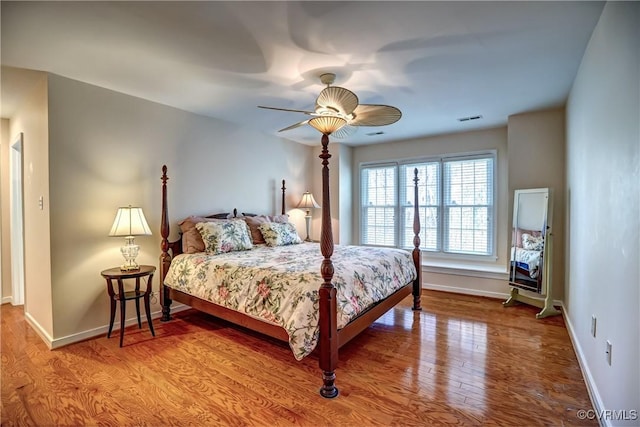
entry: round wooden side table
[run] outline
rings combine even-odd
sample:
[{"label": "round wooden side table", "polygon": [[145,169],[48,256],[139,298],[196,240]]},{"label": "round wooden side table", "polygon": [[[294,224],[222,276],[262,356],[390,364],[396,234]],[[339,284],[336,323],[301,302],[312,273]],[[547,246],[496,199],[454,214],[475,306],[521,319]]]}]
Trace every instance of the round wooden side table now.
[{"label": "round wooden side table", "polygon": [[[147,321],[152,335],[155,337],[150,310],[150,296],[152,292],[152,280],[156,267],[142,264],[138,270],[123,271],[118,267],[108,269],[101,272],[107,283],[107,290],[110,300],[110,322],[107,337],[110,337],[113,327],[115,317],[116,305],[116,301],[120,301],[120,348],[123,344],[123,340],[125,321],[126,301],[131,300],[135,300],[138,325],[141,329],[140,306],[140,299],[143,298]],[[124,291],[124,279],[135,279],[135,290]],[[148,276],[146,290],[140,291],[140,279]],[[117,293],[115,292],[113,281],[117,281]]]}]

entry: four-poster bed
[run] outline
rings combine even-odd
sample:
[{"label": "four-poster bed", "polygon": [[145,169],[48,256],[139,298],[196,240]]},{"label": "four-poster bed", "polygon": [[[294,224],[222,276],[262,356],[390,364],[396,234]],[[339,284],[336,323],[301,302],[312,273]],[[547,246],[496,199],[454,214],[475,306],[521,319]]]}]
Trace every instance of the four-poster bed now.
[{"label": "four-poster bed", "polygon": [[[414,249],[410,256],[406,252],[395,249],[388,249],[396,258],[404,257],[409,259],[411,266],[411,279],[401,275],[402,271],[392,271],[392,275],[398,286],[372,305],[357,313],[345,324],[342,313],[338,316],[337,291],[332,281],[334,277],[334,263],[332,259],[335,250],[331,227],[329,180],[329,165],[328,137],[323,133],[321,158],[323,167],[322,172],[322,219],[320,249],[323,258],[320,267],[321,285],[317,291],[306,293],[311,294],[318,312],[313,315],[317,318],[317,348],[323,381],[320,393],[323,397],[330,398],[337,396],[338,390],[335,385],[335,371],[338,360],[338,349],[370,325],[378,318],[409,295],[413,294],[413,310],[420,310],[421,273],[420,262],[420,227],[418,206],[417,171],[414,171]],[[165,282],[174,258],[182,254],[182,243],[180,239],[174,242],[169,241],[169,219],[167,205],[167,168],[163,165],[162,184],[161,254],[160,258],[162,321],[171,320],[170,307],[173,300],[177,301],[199,310],[277,339],[291,342],[291,336],[283,326],[265,321],[247,312],[236,311],[224,306],[185,292],[175,285],[169,286]],[[283,180],[282,195],[282,214],[285,214],[284,197],[285,186]],[[373,248],[359,248],[362,250],[383,251],[387,249]],[[340,261],[335,267],[339,270],[343,267]],[[391,266],[399,270],[409,270],[408,268]],[[336,279],[340,281],[342,293],[342,278],[338,275]],[[186,256],[181,256],[181,260],[174,263],[182,262]],[[385,260],[385,266],[389,268],[389,262]],[[314,244],[306,243],[301,246]]]}]

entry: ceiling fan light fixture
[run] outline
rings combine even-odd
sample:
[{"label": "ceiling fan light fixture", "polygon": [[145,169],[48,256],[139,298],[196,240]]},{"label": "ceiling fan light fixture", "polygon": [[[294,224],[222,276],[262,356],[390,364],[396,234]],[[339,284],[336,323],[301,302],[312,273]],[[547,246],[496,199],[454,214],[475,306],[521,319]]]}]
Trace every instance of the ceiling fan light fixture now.
[{"label": "ceiling fan light fixture", "polygon": [[354,134],[359,126],[383,126],[395,123],[403,116],[398,108],[389,105],[371,104],[360,104],[357,96],[349,90],[339,86],[331,86],[336,78],[334,73],[325,73],[320,76],[321,82],[328,86],[320,92],[316,100],[314,111],[310,111],[264,106],[258,106],[262,108],[283,111],[303,113],[314,118],[296,123],[278,131],[281,132],[290,130],[306,124],[310,125],[325,135],[331,135],[335,138],[346,138]]},{"label": "ceiling fan light fixture", "polygon": [[324,116],[319,116],[309,120],[308,124],[310,125],[323,134],[329,135],[337,131],[346,125],[346,120],[340,117],[334,116],[330,116],[326,115]]}]

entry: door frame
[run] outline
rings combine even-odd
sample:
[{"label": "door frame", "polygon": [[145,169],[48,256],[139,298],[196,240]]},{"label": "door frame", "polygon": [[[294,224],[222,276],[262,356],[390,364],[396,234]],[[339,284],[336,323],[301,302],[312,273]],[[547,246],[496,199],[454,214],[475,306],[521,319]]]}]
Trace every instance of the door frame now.
[{"label": "door frame", "polygon": [[24,198],[23,188],[23,133],[21,132],[14,140],[10,152],[10,206],[11,250],[11,271],[12,293],[12,305],[24,305],[25,296],[24,265],[24,206],[23,202]]}]

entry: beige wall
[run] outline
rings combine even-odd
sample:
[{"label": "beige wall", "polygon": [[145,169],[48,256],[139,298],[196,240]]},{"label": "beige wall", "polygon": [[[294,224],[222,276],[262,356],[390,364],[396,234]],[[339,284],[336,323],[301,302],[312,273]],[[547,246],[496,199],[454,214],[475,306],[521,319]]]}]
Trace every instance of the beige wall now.
[{"label": "beige wall", "polygon": [[8,119],[2,119],[0,127],[0,230],[0,235],[1,253],[0,260],[2,285],[1,290],[2,303],[9,302],[12,294],[11,273],[10,216],[9,214],[10,198],[9,190],[10,184],[10,180],[9,163],[11,139],[10,134],[10,123]]},{"label": "beige wall", "polygon": [[352,244],[352,238],[353,234],[352,223],[353,216],[352,214],[354,202],[352,190],[353,186],[353,174],[352,163],[353,151],[351,147],[340,144],[335,144],[339,146],[339,155],[338,162],[339,168],[338,181],[338,185],[332,188],[338,188],[339,194],[339,213],[340,217],[339,240],[340,244]]},{"label": "beige wall", "polygon": [[[49,210],[49,138],[47,125],[48,119],[48,97],[46,77],[44,73],[39,82],[10,119],[10,135],[13,140],[21,131],[23,135],[23,189],[25,296],[25,315],[27,320],[34,325],[36,330],[49,343],[53,335],[51,266]],[[42,211],[38,206],[39,196],[44,197],[44,205]]]},{"label": "beige wall", "polygon": [[[352,226],[351,222],[352,216],[352,188],[351,181],[352,177],[351,164],[352,148],[340,143],[330,142],[328,149],[331,156],[329,160],[330,194],[330,203],[332,222],[332,232],[334,244],[351,244]],[[312,192],[317,202],[322,206],[322,160],[318,158],[323,148],[319,145],[312,148],[313,164],[312,179],[313,183]],[[314,209],[312,213],[312,231],[311,236],[312,240],[320,240],[322,217],[322,209]],[[321,137],[318,133],[319,144]]]},{"label": "beige wall", "polygon": [[[565,304],[567,324],[574,340],[574,345],[597,409],[629,412],[635,409],[640,414],[640,143],[640,2],[608,2],[605,7],[586,50],[567,103],[567,214]],[[638,425],[638,419],[623,421],[605,420],[604,425]],[[612,364],[608,364],[605,357],[606,340],[612,343]],[[597,318],[596,337],[590,335],[591,315]]]},{"label": "beige wall", "polygon": [[353,154],[353,240],[357,245],[360,241],[360,229],[359,206],[360,195],[359,180],[360,163],[421,157],[437,156],[446,154],[493,150],[497,152],[496,178],[497,260],[489,262],[476,262],[468,261],[463,265],[451,259],[447,260],[425,252],[422,258],[424,268],[423,283],[425,287],[442,290],[502,297],[508,294],[507,278],[508,250],[507,246],[508,200],[507,128],[496,128],[383,144],[353,147]]},{"label": "beige wall", "polygon": [[[108,321],[109,313],[104,281],[99,274],[101,270],[121,264],[123,260],[119,252],[124,239],[107,237],[117,207],[130,204],[142,207],[154,235],[136,238],[142,250],[137,262],[157,266],[160,245],[161,165],[168,164],[168,179],[169,211],[173,237],[177,236],[176,221],[189,215],[228,211],[235,208],[256,213],[275,213],[280,211],[280,190],[282,178],[287,180],[287,208],[300,233],[304,234],[304,212],[294,208],[310,181],[311,162],[316,160],[310,147],[240,128],[229,123],[197,115],[57,76],[49,76],[51,231],[54,336],[61,344],[85,335],[100,333]],[[128,313],[131,318],[136,311],[130,307]],[[156,302],[151,310],[160,310]]]},{"label": "beige wall", "polygon": [[[509,206],[513,206],[513,197],[515,189],[544,188],[551,188],[553,192],[553,256],[551,284],[553,290],[552,294],[555,300],[562,300],[564,293],[564,255],[565,169],[565,113],[564,108],[513,115],[508,118]],[[510,209],[508,224],[512,223],[512,209]]]}]

